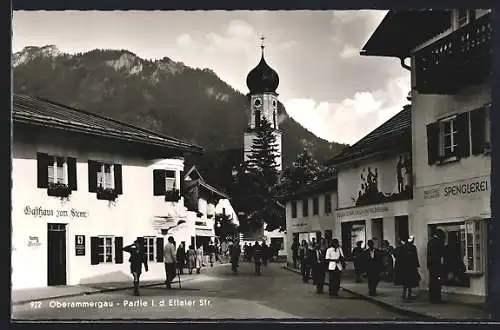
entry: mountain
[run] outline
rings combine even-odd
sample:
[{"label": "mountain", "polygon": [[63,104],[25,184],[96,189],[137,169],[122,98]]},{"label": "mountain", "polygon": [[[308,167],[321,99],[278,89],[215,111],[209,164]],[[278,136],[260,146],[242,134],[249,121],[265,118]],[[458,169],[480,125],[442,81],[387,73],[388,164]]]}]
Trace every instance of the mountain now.
[{"label": "mountain", "polygon": [[[27,47],[13,55],[13,78],[14,92],[38,96],[75,107],[80,108],[194,143],[203,146],[207,152],[201,157],[189,159],[188,162],[197,163],[200,170],[212,172],[206,175],[215,179],[222,169],[213,162],[221,162],[221,157],[231,164],[242,160],[243,131],[247,124],[248,112],[247,97],[224,82],[210,69],[193,68],[165,57],[159,60],[149,60],[143,59],[126,50],[93,50],[85,53],[67,54],[58,50],[56,46],[50,45],[42,47]],[[344,145],[329,142],[317,137],[287,115],[285,107],[280,103],[280,127],[283,132],[283,166],[289,165],[302,150],[304,141],[312,145],[314,156],[321,161],[330,158],[343,149]]]}]

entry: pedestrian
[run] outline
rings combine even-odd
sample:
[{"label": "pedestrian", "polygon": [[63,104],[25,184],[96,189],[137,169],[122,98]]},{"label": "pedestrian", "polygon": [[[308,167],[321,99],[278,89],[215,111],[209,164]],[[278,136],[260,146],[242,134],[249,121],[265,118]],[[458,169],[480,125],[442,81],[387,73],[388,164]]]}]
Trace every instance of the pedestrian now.
[{"label": "pedestrian", "polygon": [[176,255],[177,266],[179,270],[179,274],[183,274],[183,269],[185,268],[186,262],[186,256],[185,245],[185,241],[182,241],[181,244],[179,244]]},{"label": "pedestrian", "polygon": [[383,260],[383,273],[382,271],[383,279],[387,282],[392,282],[393,266],[393,259],[392,254],[390,250],[390,244],[388,240],[383,240],[382,244],[381,245],[381,252]]},{"label": "pedestrian", "polygon": [[267,267],[268,261],[270,254],[270,250],[266,243],[264,241],[261,246],[261,250],[262,264]]},{"label": "pedestrian", "polygon": [[226,263],[227,262],[228,248],[228,243],[225,241],[224,240],[221,244],[221,249],[220,247],[221,253],[221,261],[222,263]]},{"label": "pedestrian", "polygon": [[232,246],[230,250],[230,257],[232,269],[232,270],[236,275],[239,266],[238,264],[241,253],[241,249],[238,241],[236,241]]},{"label": "pedestrian", "polygon": [[170,236],[167,243],[164,248],[164,262],[166,277],[166,288],[170,290],[172,281],[176,276],[176,257],[175,242],[174,237]]},{"label": "pedestrian", "polygon": [[363,256],[364,252],[362,246],[363,241],[358,241],[352,252],[352,256],[353,260],[355,274],[356,278],[356,282],[358,283],[362,282],[361,277],[361,276],[363,269]]},{"label": "pedestrian", "polygon": [[261,275],[262,256],[262,252],[261,247],[258,242],[255,242],[255,243],[253,247],[253,254],[255,269],[256,274],[259,276]]},{"label": "pedestrian", "polygon": [[203,251],[203,245],[201,244],[199,244],[197,249],[196,252],[196,257],[195,262],[196,270],[197,274],[200,274],[201,268],[203,265],[204,252]]},{"label": "pedestrian", "polygon": [[246,242],[245,241],[243,248],[244,257],[244,261],[248,261],[248,246]]},{"label": "pedestrian", "polygon": [[207,251],[208,253],[210,266],[213,267],[215,256],[216,250],[215,246],[213,242],[210,242],[209,247],[208,245]]},{"label": "pedestrian", "polygon": [[298,268],[298,264],[297,263],[299,260],[299,242],[297,237],[295,237],[292,244],[291,248],[292,252],[292,256],[293,266],[296,270]]},{"label": "pedestrian", "polygon": [[187,263],[189,274],[192,274],[194,268],[196,268],[196,252],[193,245],[190,245],[187,252]]},{"label": "pedestrian", "polygon": [[340,288],[341,277],[342,271],[345,267],[345,261],[344,254],[341,247],[340,247],[338,239],[333,239],[329,247],[326,252],[325,261],[328,262],[329,280],[329,296],[337,296]]},{"label": "pedestrian", "polygon": [[307,261],[308,251],[308,244],[306,240],[303,240],[301,245],[299,249],[299,256],[300,266],[302,277],[303,283],[307,283],[309,279],[308,272],[308,265]]},{"label": "pedestrian", "polygon": [[316,292],[319,294],[323,293],[325,278],[326,269],[325,265],[325,259],[326,251],[321,250],[321,244],[317,243],[315,248],[313,261],[311,261],[312,267],[312,273],[313,283],[316,287]]},{"label": "pedestrian", "polygon": [[442,302],[441,291],[442,287],[443,266],[444,250],[445,243],[444,245],[445,237],[443,230],[436,230],[433,234],[431,239],[428,243],[427,250],[427,266],[429,273],[429,294],[430,302],[436,304]]},{"label": "pedestrian", "polygon": [[379,282],[383,264],[382,261],[381,252],[374,247],[374,241],[369,239],[367,243],[368,247],[365,253],[365,267],[367,275],[368,287],[369,296],[375,296],[377,287]]},{"label": "pedestrian", "polygon": [[136,239],[133,244],[127,246],[122,249],[130,254],[130,259],[129,257],[131,275],[133,275],[134,286],[133,293],[136,297],[140,295],[139,291],[140,283],[140,276],[142,272],[142,266],[144,263],[145,270],[147,273],[148,269],[147,257],[144,252],[144,248],[139,239]]},{"label": "pedestrian", "polygon": [[400,239],[398,244],[394,251],[394,268],[393,279],[394,285],[403,285],[404,279],[404,271],[403,258],[405,254],[405,244],[407,243],[407,239],[404,238],[404,237],[400,238]]},{"label": "pedestrian", "polygon": [[403,302],[412,298],[412,289],[418,287],[421,279],[418,269],[420,267],[418,257],[418,253],[416,247],[413,243],[415,238],[411,235],[408,240],[407,244],[404,245],[404,255],[402,259],[402,263],[403,287],[402,296]]}]

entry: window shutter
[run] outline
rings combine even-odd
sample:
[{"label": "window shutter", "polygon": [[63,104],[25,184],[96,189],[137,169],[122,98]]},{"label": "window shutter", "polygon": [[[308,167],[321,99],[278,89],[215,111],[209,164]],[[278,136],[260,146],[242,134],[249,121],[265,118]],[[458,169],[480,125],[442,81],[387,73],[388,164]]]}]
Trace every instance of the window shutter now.
[{"label": "window shutter", "polygon": [[123,262],[123,237],[116,237],[114,238],[115,258],[115,263],[118,264],[122,264]]},{"label": "window shutter", "polygon": [[471,130],[472,155],[476,155],[484,153],[486,122],[485,121],[485,108],[480,108],[470,112]]},{"label": "window shutter", "polygon": [[97,176],[98,168],[99,164],[95,161],[89,160],[88,163],[88,178],[89,192],[97,192]]},{"label": "window shutter", "polygon": [[120,164],[114,164],[114,183],[115,191],[117,194],[121,194],[123,193],[122,178],[122,165]]},{"label": "window shutter", "polygon": [[163,256],[164,250],[164,238],[162,237],[157,237],[156,240],[156,261],[159,262],[163,262],[164,260],[164,254]]},{"label": "window shutter", "polygon": [[76,159],[68,156],[67,160],[68,180],[68,185],[71,190],[76,191],[77,189],[77,174],[76,163]]},{"label": "window shutter", "polygon": [[47,188],[48,186],[48,171],[49,159],[49,155],[44,153],[37,153],[37,187],[40,188]]},{"label": "window shutter", "polygon": [[91,237],[90,240],[91,245],[90,248],[91,265],[95,265],[99,264],[98,253],[99,238],[97,237]]},{"label": "window shutter", "polygon": [[427,138],[428,158],[428,165],[432,165],[436,163],[439,157],[439,122],[433,122],[435,123],[428,124],[427,127]]},{"label": "window shutter", "polygon": [[458,145],[457,156],[462,157],[466,157],[470,156],[470,151],[469,128],[469,112],[466,112],[458,114],[456,122],[457,124],[457,143]]},{"label": "window shutter", "polygon": [[153,195],[156,196],[160,196],[165,195],[166,191],[166,171],[164,170],[155,169],[154,171],[153,169]]},{"label": "window shutter", "polygon": [[184,171],[180,171],[180,190],[181,196],[184,191]]}]

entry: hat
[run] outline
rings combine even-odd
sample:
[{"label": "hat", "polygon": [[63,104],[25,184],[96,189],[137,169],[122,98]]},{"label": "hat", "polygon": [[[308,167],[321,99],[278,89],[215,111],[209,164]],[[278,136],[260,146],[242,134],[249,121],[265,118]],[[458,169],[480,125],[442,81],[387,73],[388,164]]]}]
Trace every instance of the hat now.
[{"label": "hat", "polygon": [[414,237],[412,234],[410,237],[409,235],[408,242],[412,243],[413,241],[414,243]]}]

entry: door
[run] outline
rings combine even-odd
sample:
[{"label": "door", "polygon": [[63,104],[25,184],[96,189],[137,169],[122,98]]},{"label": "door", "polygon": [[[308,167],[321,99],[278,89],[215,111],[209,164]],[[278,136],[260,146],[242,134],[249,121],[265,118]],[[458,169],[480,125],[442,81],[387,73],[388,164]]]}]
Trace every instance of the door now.
[{"label": "door", "polygon": [[382,218],[378,218],[376,219],[372,219],[372,238],[374,242],[375,247],[379,249],[381,248],[381,245],[384,238],[383,235],[383,220]]},{"label": "door", "polygon": [[67,285],[66,270],[66,224],[58,224],[50,223],[48,226],[47,251],[48,279],[48,286],[62,285]]},{"label": "door", "polygon": [[407,239],[409,236],[409,229],[408,216],[396,216],[395,219],[395,238],[396,242],[395,243],[399,242],[404,239]]}]

